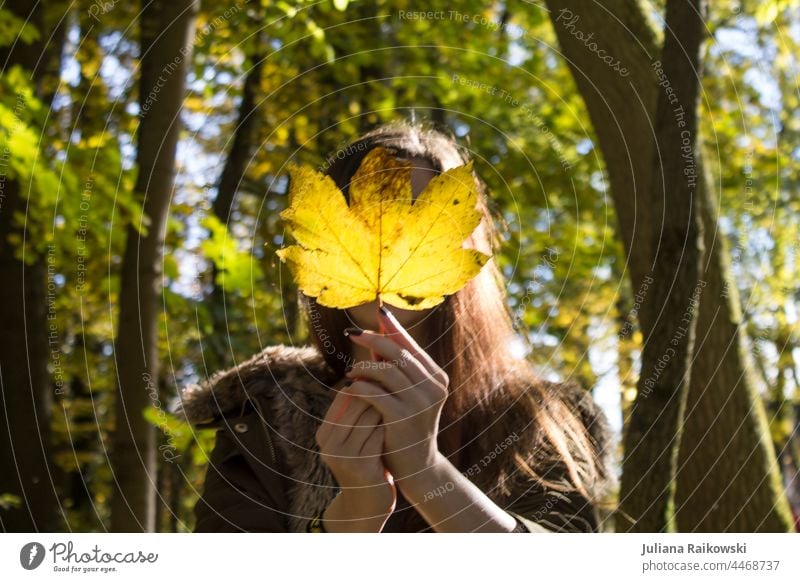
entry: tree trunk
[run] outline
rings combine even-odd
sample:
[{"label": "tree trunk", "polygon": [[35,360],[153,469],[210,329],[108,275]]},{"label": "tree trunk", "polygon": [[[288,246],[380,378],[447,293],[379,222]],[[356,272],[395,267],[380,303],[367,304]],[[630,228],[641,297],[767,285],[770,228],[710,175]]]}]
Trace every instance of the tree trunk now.
[{"label": "tree trunk", "polygon": [[[245,177],[258,137],[258,120],[257,101],[260,93],[265,56],[257,49],[251,59],[251,67],[245,77],[237,122],[230,149],[222,171],[217,189],[217,194],[212,206],[213,213],[222,224],[228,225],[234,205],[236,195]],[[232,365],[235,359],[235,351],[227,321],[226,290],[217,283],[218,269],[216,263],[212,267],[212,291],[209,298],[209,310],[213,327],[211,335],[206,342],[209,348],[206,360],[210,370],[222,369]],[[260,50],[261,34],[257,33],[255,41]]]},{"label": "tree trunk", "polygon": [[190,64],[195,16],[198,8],[198,0],[155,0],[141,3],[141,32],[140,125],[138,131],[137,163],[139,171],[135,191],[143,196],[143,210],[149,221],[144,235],[131,224],[128,228],[120,284],[118,333],[116,351],[118,390],[115,408],[112,466],[115,485],[111,505],[113,532],[153,531],[155,522],[156,478],[156,431],[143,417],[144,409],[157,402],[158,356],[158,328],[162,267],[162,250],[175,173],[175,154],[181,126],[179,116],[185,89],[185,78]]},{"label": "tree trunk", "polygon": [[[696,338],[683,433],[679,452],[675,510],[680,531],[786,531],[791,528],[789,511],[769,437],[763,405],[752,382],[750,361],[743,349],[743,333],[736,286],[730,283],[730,269],[727,248],[717,229],[717,210],[700,155],[697,191],[706,257],[703,262],[701,278],[706,282],[697,315]],[[654,228],[646,188],[651,182],[654,141],[652,131],[659,85],[652,65],[660,56],[654,29],[637,0],[610,0],[601,4],[591,0],[547,1],[562,53],[568,62],[591,119],[604,158],[634,294],[642,288],[652,269],[649,231]],[[644,338],[651,332],[640,319]]]},{"label": "tree trunk", "polygon": [[669,0],[666,9],[666,37],[661,61],[653,65],[661,76],[663,89],[657,98],[655,136],[658,147],[653,158],[652,182],[647,190],[651,198],[653,217],[662,227],[650,229],[654,287],[642,304],[640,315],[644,328],[650,330],[642,350],[642,370],[624,444],[625,453],[616,530],[645,532],[674,530],[674,495],[681,430],[685,409],[696,323],[696,310],[705,282],[699,279],[703,249],[695,193],[698,181],[696,157],[700,46],[704,38],[704,0]]},{"label": "tree trunk", "polygon": [[[0,277],[4,283],[0,287],[0,419],[4,426],[0,434],[0,494],[12,494],[20,500],[19,506],[0,511],[0,529],[7,532],[53,531],[66,529],[59,502],[56,484],[62,482],[58,469],[53,463],[50,436],[51,411],[54,392],[59,388],[51,383],[47,367],[50,354],[59,355],[60,342],[57,327],[48,327],[48,313],[55,319],[54,297],[47,292],[47,258],[27,251],[25,263],[16,257],[17,247],[9,242],[11,234],[26,240],[25,230],[16,225],[14,214],[27,215],[27,185],[6,177],[4,163],[0,160],[0,174],[4,180],[0,185]],[[32,0],[11,0],[3,8],[35,26],[41,36],[30,44],[19,41],[0,49],[0,65],[4,70],[18,64],[31,75],[36,96],[47,108],[51,104],[60,73],[60,64],[65,35],[63,14],[67,7],[61,4],[49,5],[47,15],[43,3]],[[19,95],[16,106],[24,108],[29,105]],[[8,153],[0,153],[4,161]]]}]

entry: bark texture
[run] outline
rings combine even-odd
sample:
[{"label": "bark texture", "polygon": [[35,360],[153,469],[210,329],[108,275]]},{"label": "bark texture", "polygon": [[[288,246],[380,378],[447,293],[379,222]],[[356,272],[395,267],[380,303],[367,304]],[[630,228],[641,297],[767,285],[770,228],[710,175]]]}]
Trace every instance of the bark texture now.
[{"label": "bark texture", "polygon": [[[728,250],[717,230],[718,203],[698,154],[699,182],[697,192],[706,255],[701,266],[701,277],[706,283],[700,300],[692,369],[678,461],[675,509],[679,531],[790,531],[791,517],[769,437],[763,404],[752,380],[751,363],[743,347],[744,334],[737,290],[730,278]],[[655,143],[654,123],[659,86],[653,63],[660,59],[661,51],[655,29],[638,1],[551,0],[547,3],[563,57],[567,60],[578,88],[583,97],[605,161],[621,238],[624,244],[632,288],[635,293],[651,275],[652,259],[649,242],[653,221],[645,184],[650,184]],[[617,71],[603,58],[620,63]],[[640,320],[644,338],[651,333]]]},{"label": "bark texture", "polygon": [[143,235],[132,224],[128,229],[120,285],[118,334],[116,341],[117,387],[112,463],[114,489],[111,505],[111,529],[116,532],[153,531],[155,524],[156,484],[156,429],[145,420],[143,413],[149,405],[158,405],[158,324],[161,304],[162,254],[168,213],[175,176],[175,156],[181,124],[179,117],[185,90],[185,79],[190,62],[198,0],[154,0],[143,2],[141,10],[141,66],[139,103],[141,119],[137,139],[137,163],[139,171],[135,190],[143,196],[143,210],[149,221]]},{"label": "bark texture", "polygon": [[[31,248],[25,249],[25,261],[21,260],[18,246],[9,242],[12,235],[26,241],[25,228],[16,222],[15,214],[27,217],[28,185],[6,175],[6,165],[0,162],[0,279],[0,364],[0,442],[0,494],[11,494],[20,500],[20,505],[0,511],[0,530],[7,532],[55,531],[64,528],[64,519],[56,490],[61,478],[52,458],[50,435],[51,411],[56,387],[51,381],[48,370],[51,352],[57,357],[59,342],[57,327],[48,326],[48,302],[47,285],[47,253],[38,253]],[[46,5],[34,0],[11,0],[2,6],[17,17],[32,24],[40,34],[40,38],[28,44],[19,40],[10,46],[0,47],[0,71],[19,66],[31,76],[36,97],[48,108],[52,102],[60,74],[60,63],[65,37],[64,4],[59,2]],[[20,94],[15,104],[15,112],[20,118],[28,105]],[[0,152],[4,162],[8,154]]]}]

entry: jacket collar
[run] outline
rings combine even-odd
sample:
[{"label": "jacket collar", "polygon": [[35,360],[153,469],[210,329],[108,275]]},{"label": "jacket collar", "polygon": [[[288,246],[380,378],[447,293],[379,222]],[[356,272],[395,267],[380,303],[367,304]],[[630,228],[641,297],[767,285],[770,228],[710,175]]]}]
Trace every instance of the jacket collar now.
[{"label": "jacket collar", "polygon": [[240,414],[251,398],[274,395],[275,393],[300,392],[316,395],[331,395],[330,389],[337,380],[335,371],[328,365],[323,356],[316,348],[308,346],[288,346],[280,344],[268,347],[245,361],[226,370],[218,372],[200,383],[189,385],[182,390],[180,397],[173,405],[173,411],[195,425],[213,422],[224,416]]},{"label": "jacket collar", "polygon": [[[231,427],[229,422],[219,422],[225,417],[242,416],[249,402],[253,404],[260,419],[269,429],[266,436],[278,452],[278,469],[285,478],[287,507],[282,509],[287,515],[289,531],[305,532],[308,520],[324,511],[338,492],[338,485],[329,469],[321,461],[315,440],[316,431],[327,411],[334,396],[333,386],[338,379],[336,373],[325,361],[321,353],[313,347],[293,347],[280,344],[268,347],[249,359],[229,369],[215,374],[205,381],[187,386],[172,409],[194,425],[214,423],[220,428]],[[274,469],[269,469],[270,459],[260,459],[253,464],[253,469],[264,482],[275,478]],[[235,439],[239,447],[247,446],[244,440]]]}]

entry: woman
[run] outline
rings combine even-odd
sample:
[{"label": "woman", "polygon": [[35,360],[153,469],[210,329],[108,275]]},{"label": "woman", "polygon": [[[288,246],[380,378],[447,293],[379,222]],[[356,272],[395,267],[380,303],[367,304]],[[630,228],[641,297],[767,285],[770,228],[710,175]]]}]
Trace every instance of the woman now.
[{"label": "woman", "polygon": [[[300,293],[301,304],[310,325],[313,347],[270,346],[246,362],[182,393],[182,412],[196,425],[219,428],[201,499],[196,503],[197,531],[536,532],[549,531],[598,531],[597,505],[612,479],[607,465],[608,429],[603,415],[586,392],[574,384],[549,383],[536,375],[528,362],[512,357],[513,325],[505,303],[503,281],[493,258],[460,290],[432,309],[413,311],[381,307],[375,302],[344,310],[327,308]],[[391,124],[370,132],[332,158],[325,171],[345,194],[366,153],[379,146],[411,164],[412,193],[415,199],[434,175],[464,164],[468,159],[449,136],[417,125]],[[481,195],[477,208],[484,217],[466,244],[491,255],[498,244],[482,183],[475,177]]]}]

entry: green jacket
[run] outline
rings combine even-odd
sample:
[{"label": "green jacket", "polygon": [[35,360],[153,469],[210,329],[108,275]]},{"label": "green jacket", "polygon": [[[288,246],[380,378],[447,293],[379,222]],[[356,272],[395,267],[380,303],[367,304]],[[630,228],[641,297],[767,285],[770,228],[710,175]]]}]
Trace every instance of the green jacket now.
[{"label": "green jacket", "polygon": [[[330,388],[338,379],[316,348],[275,345],[267,348],[249,360],[229,370],[218,373],[199,385],[192,385],[183,390],[175,410],[197,427],[213,427],[217,429],[215,446],[211,454],[202,495],[195,507],[196,532],[304,532],[311,518],[325,510],[338,492],[337,483],[328,468],[321,462],[314,435],[335,394]],[[565,531],[590,532],[599,530],[597,510],[579,494],[545,490],[534,480],[516,479],[512,487],[495,485],[492,463],[485,467],[459,468],[497,503],[518,520],[517,532]],[[426,522],[400,494],[396,509],[388,520],[384,532],[431,531]],[[587,392],[572,394],[597,443],[606,448],[608,428],[602,415]]]}]

